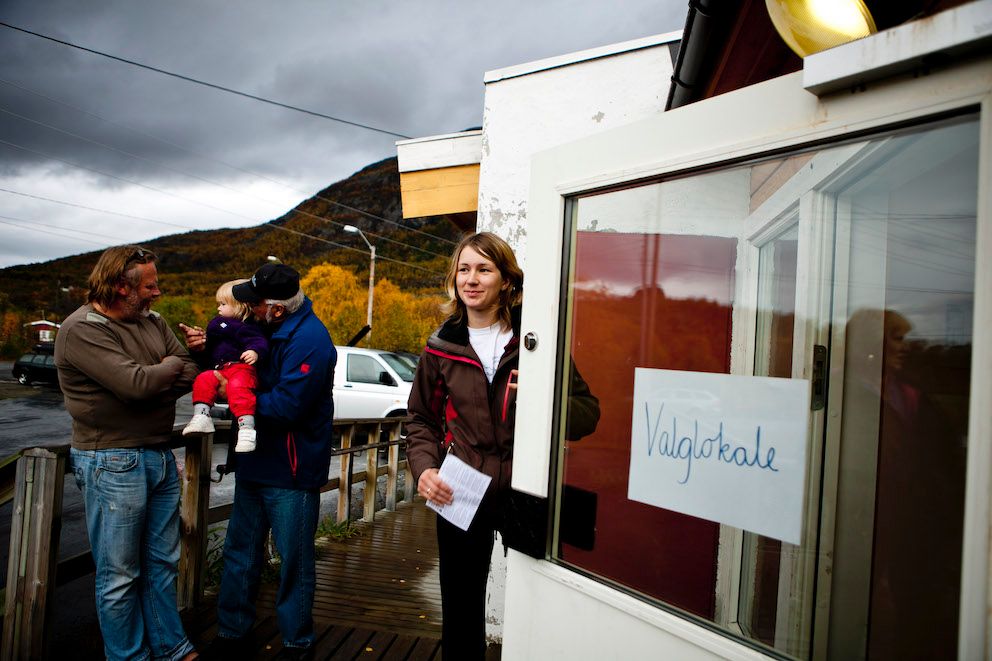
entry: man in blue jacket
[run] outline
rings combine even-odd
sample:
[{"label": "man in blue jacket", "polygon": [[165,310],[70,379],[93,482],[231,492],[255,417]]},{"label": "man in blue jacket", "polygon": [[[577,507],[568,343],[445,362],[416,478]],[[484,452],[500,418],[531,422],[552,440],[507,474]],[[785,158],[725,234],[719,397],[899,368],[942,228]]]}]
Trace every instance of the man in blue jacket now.
[{"label": "man in blue jacket", "polygon": [[[311,302],[300,289],[298,272],[283,264],[264,264],[249,281],[233,287],[234,298],[249,304],[270,338],[270,359],[259,367],[256,417],[257,451],[237,456],[235,496],[224,547],[224,568],[218,600],[218,637],[205,656],[242,659],[255,618],[255,607],[267,533],[271,529],[281,561],[280,585],[276,597],[277,618],[286,652],[304,658],[314,640],[312,611],[315,583],[314,537],[319,515],[319,489],[328,481],[333,413],[332,390],[336,351],[326,328],[313,312]],[[201,347],[197,332],[187,330],[187,344],[193,351]]]}]

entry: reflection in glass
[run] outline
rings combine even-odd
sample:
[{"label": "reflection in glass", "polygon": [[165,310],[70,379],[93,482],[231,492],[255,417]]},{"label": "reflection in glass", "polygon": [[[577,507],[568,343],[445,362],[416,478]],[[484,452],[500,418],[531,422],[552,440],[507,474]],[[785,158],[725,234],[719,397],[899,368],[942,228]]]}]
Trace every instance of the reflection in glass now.
[{"label": "reflection in glass", "polygon": [[[577,442],[565,439],[559,462],[563,493],[585,493],[596,524],[578,544],[561,535],[557,560],[687,616],[707,620],[731,635],[795,658],[876,659],[954,656],[956,646],[974,279],[978,122],[964,119],[823,149],[573,199],[567,325],[564,365],[579,364],[584,381],[599,400],[600,420],[594,432]],[[808,374],[813,344],[827,345],[829,376],[826,411],[784,411],[809,419],[806,534],[800,547],[627,499],[635,367],[792,378]],[[580,507],[566,498],[558,504],[561,522]],[[731,574],[719,566],[729,562],[740,569]],[[813,275],[811,263],[825,265]]]},{"label": "reflection in glass", "polygon": [[831,602],[833,611],[843,611],[831,625],[831,658],[952,658],[956,657],[960,583],[975,254],[977,131],[975,123],[964,123],[901,139],[900,150],[843,192],[840,224],[850,224],[850,240],[837,251],[851,265],[844,306],[835,314],[847,317],[846,327],[838,323],[837,340],[844,342],[842,427],[836,550],[838,558]]}]

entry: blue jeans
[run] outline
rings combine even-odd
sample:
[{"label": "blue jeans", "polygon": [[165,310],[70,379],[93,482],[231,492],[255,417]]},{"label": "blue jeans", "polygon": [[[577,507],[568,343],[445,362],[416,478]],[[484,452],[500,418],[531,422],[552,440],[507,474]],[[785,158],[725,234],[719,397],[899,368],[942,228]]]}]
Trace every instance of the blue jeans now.
[{"label": "blue jeans", "polygon": [[89,537],[96,569],[95,581],[97,610],[107,658],[113,660],[180,659],[194,649],[186,635],[177,609],[176,583],[179,554],[179,505],[180,485],[173,452],[168,449],[136,448],[88,451],[71,449],[70,457],[77,484],[82,491]]},{"label": "blue jeans", "polygon": [[264,550],[268,530],[271,528],[281,563],[280,585],[276,597],[276,614],[285,647],[304,648],[311,646],[314,640],[312,613],[315,584],[315,550],[314,539],[319,513],[319,495],[317,491],[271,487],[237,479],[233,505],[224,545],[224,566],[217,606],[219,635],[226,638],[242,638],[250,632],[256,617],[255,606],[263,564],[266,560]]}]

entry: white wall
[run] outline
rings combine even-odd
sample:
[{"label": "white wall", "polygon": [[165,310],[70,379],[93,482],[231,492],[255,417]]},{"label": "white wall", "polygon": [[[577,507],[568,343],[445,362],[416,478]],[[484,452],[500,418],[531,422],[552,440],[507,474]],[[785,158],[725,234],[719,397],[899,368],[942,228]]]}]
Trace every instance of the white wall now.
[{"label": "white wall", "polygon": [[663,112],[673,69],[669,44],[680,37],[680,33],[670,33],[489,72],[485,76],[486,83],[479,190],[478,229],[491,231],[505,238],[515,249],[522,266],[526,266],[526,228],[531,156],[538,151]]},{"label": "white wall", "polygon": [[[669,44],[679,39],[682,33],[669,33],[533,62],[486,73],[486,83],[477,229],[492,231],[507,240],[514,248],[521,266],[526,269],[526,228],[531,156],[538,151],[663,112],[673,69]],[[498,538],[493,555],[487,598],[487,636],[495,642],[502,639],[506,565],[502,543]]]},{"label": "white wall", "polygon": [[681,617],[653,607],[642,601],[563,568],[510,551],[509,568],[514,578],[508,589],[507,601],[517,606],[506,612],[506,628],[514,633],[503,642],[502,658],[508,661],[539,659],[543,661],[589,659],[600,661],[640,659],[669,659],[681,661],[711,661],[715,659],[767,659],[763,655],[722,635],[706,630]]}]

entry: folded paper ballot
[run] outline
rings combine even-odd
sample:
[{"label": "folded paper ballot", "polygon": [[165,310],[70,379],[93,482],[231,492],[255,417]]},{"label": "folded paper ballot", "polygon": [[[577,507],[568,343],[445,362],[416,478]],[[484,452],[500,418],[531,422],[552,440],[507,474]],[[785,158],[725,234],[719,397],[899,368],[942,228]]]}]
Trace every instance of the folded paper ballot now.
[{"label": "folded paper ballot", "polygon": [[450,486],[453,492],[453,502],[447,506],[428,501],[426,505],[454,525],[466,531],[472,522],[492,478],[466,464],[451,453],[447,453],[438,474],[441,479]]}]

